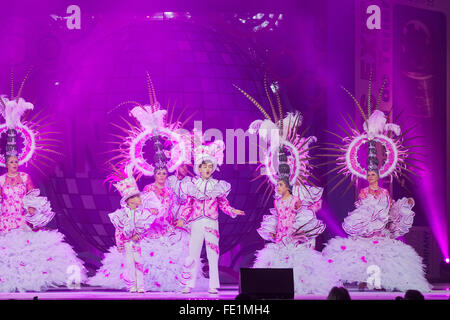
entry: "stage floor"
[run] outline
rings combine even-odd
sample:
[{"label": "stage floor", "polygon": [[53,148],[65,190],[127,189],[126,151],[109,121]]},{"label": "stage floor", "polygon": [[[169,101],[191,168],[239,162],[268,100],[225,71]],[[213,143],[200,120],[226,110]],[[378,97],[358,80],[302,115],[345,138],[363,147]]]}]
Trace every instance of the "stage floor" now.
[{"label": "stage floor", "polygon": [[[148,292],[141,294],[115,290],[107,290],[95,287],[83,287],[78,290],[71,290],[51,289],[45,292],[6,293],[0,293],[0,300],[31,300],[36,297],[40,300],[234,300],[238,293],[238,286],[224,286],[219,290],[219,294],[213,295],[206,292],[193,292],[189,294],[176,293],[172,292]],[[393,300],[398,296],[404,296],[403,292],[395,292],[373,291],[366,290],[362,292],[355,288],[348,288],[352,300]],[[426,300],[450,300],[450,284],[435,284],[432,292],[424,294]],[[296,295],[294,300],[325,300],[327,296],[317,295]]]}]

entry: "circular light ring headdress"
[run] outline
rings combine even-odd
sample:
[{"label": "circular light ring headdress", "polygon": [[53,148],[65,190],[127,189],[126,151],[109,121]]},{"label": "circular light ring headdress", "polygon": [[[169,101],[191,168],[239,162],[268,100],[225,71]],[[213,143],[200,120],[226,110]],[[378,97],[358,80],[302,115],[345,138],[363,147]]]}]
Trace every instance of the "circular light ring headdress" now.
[{"label": "circular light ring headdress", "polygon": [[[27,120],[27,111],[34,109],[34,105],[20,97],[25,83],[31,71],[31,67],[23,80],[15,98],[14,93],[14,83],[13,74],[11,71],[11,96],[9,99],[5,96],[0,96],[0,115],[5,119],[5,123],[0,125],[0,136],[8,132],[9,138],[13,138],[13,142],[6,142],[16,150],[6,151],[6,154],[0,154],[0,167],[6,167],[6,158],[11,155],[17,156],[19,165],[23,165],[29,163],[45,176],[45,172],[39,168],[38,164],[49,167],[49,162],[56,162],[54,158],[46,155],[48,153],[62,155],[53,149],[58,145],[54,145],[60,140],[47,136],[57,132],[48,132],[41,130],[46,127],[50,124],[42,118],[35,120],[38,114]],[[23,139],[23,148],[19,153],[17,150],[15,138],[19,134]]]},{"label": "circular light ring headdress", "polygon": [[169,172],[173,172],[183,163],[187,162],[188,156],[186,149],[186,143],[181,135],[167,128],[160,127],[156,130],[148,128],[141,132],[136,137],[132,138],[129,144],[129,155],[130,162],[135,166],[133,167],[147,176],[153,176],[155,173],[155,166],[145,159],[143,150],[146,142],[156,136],[159,136],[167,139],[174,145],[170,151],[165,153],[168,158],[166,165]]},{"label": "circular light ring headdress", "polygon": [[[340,137],[344,143],[340,146],[334,146],[331,148],[322,148],[325,150],[333,151],[338,154],[322,156],[327,156],[336,157],[335,163],[338,166],[327,173],[335,172],[339,175],[343,176],[339,182],[335,186],[340,184],[346,177],[350,176],[353,184],[356,178],[367,179],[367,172],[371,170],[365,165],[362,164],[358,156],[360,148],[371,141],[381,144],[385,150],[385,156],[384,163],[378,166],[378,172],[380,178],[393,177],[397,178],[404,173],[401,172],[406,166],[408,154],[408,147],[404,147],[402,144],[403,141],[400,136],[400,127],[392,124],[386,124],[380,127],[379,131],[365,130],[365,132],[360,132],[349,126],[348,135],[345,137]],[[388,131],[393,131],[397,137],[390,137]],[[383,112],[376,110],[373,115],[379,115]],[[371,167],[375,168],[377,166],[372,163]],[[369,124],[371,120],[372,117],[367,120]],[[333,186],[332,192],[335,188]]]},{"label": "circular light ring headdress", "polygon": [[[267,147],[264,151],[264,158],[257,170],[261,169],[261,165],[265,168],[265,172],[257,176],[254,180],[258,179],[265,175],[266,179],[260,185],[257,190],[258,191],[266,181],[271,183],[267,186],[263,196],[266,200],[270,197],[266,197],[267,192],[273,191],[274,187],[280,178],[288,180],[291,186],[298,185],[314,184],[310,179],[311,177],[315,178],[309,169],[316,167],[308,162],[313,158],[309,156],[309,151],[316,147],[310,147],[311,143],[316,141],[316,137],[303,137],[303,133],[299,135],[298,130],[302,122],[302,117],[299,112],[289,113],[284,117],[279,91],[277,83],[270,84],[270,88],[276,99],[278,110],[278,115],[277,113],[268,88],[266,75],[264,81],[264,86],[267,98],[272,111],[273,119],[255,99],[246,92],[235,85],[234,86],[258,108],[265,118],[264,120],[257,120],[251,123],[248,130],[250,134],[258,134],[260,138],[267,142]],[[280,173],[280,163],[284,163],[284,160],[280,160],[280,148],[284,149],[284,153],[287,157],[286,162],[290,169],[288,173]],[[278,157],[278,168],[275,168]]]},{"label": "circular light ring headdress", "polygon": [[182,113],[178,116],[177,120],[173,121],[173,108],[170,118],[166,119],[168,114],[167,110],[162,109],[156,98],[156,96],[151,79],[147,71],[147,81],[149,92],[150,105],[143,105],[134,101],[127,101],[118,105],[131,104],[136,106],[130,112],[130,116],[137,121],[135,125],[122,118],[127,124],[129,128],[124,128],[118,125],[114,125],[126,133],[122,136],[123,142],[119,148],[111,151],[120,153],[112,159],[120,159],[119,164],[126,167],[129,164],[142,175],[151,176],[155,174],[156,166],[152,163],[148,162],[144,156],[144,147],[149,140],[161,137],[165,139],[165,144],[171,144],[171,150],[163,150],[166,160],[166,167],[169,172],[174,172],[181,164],[190,162],[190,134],[185,135],[176,132],[196,114],[192,114],[182,123],[179,121]]},{"label": "circular light ring headdress", "polygon": [[[22,165],[30,161],[33,156],[36,149],[36,132],[27,126],[23,124],[19,123],[15,128],[18,134],[23,138],[24,142],[24,147],[18,155],[17,154],[18,160],[18,165]],[[0,167],[6,167],[6,158],[4,154],[0,154]],[[0,127],[0,136],[8,131],[9,127],[5,124],[1,124]]]},{"label": "circular light ring headdress", "polygon": [[[386,81],[384,81],[379,93],[374,112],[371,112],[370,89],[371,91],[371,76],[369,82],[368,103],[368,110],[366,115],[357,99],[346,89],[342,87],[347,94],[352,98],[359,110],[364,120],[363,131],[360,131],[350,116],[351,126],[348,120],[343,117],[347,128],[341,127],[345,134],[344,136],[328,131],[342,141],[341,145],[334,143],[326,143],[331,146],[323,149],[334,153],[332,154],[323,154],[320,156],[333,157],[337,158],[333,161],[337,167],[327,172],[327,175],[335,171],[336,177],[330,180],[331,184],[337,177],[341,176],[340,180],[336,182],[330,192],[334,191],[338,186],[344,182],[347,177],[352,178],[343,195],[356,183],[357,178],[367,179],[367,172],[371,170],[378,170],[379,178],[395,178],[399,180],[400,176],[404,177],[409,180],[407,176],[403,171],[414,173],[406,167],[411,164],[410,162],[418,159],[409,158],[411,148],[419,147],[417,146],[405,146],[403,138],[408,130],[401,134],[401,127],[393,123],[387,123],[386,115],[378,109],[382,94]],[[374,143],[380,143],[384,148],[386,157],[384,163],[378,167]],[[369,154],[367,166],[362,165],[358,157],[358,153],[361,147],[367,143],[369,144]]]},{"label": "circular light ring headdress", "polygon": [[[362,134],[357,136],[352,140],[347,149],[345,159],[346,165],[351,174],[359,178],[366,179],[367,175],[368,169],[362,167],[358,159],[358,152],[361,146],[369,141],[367,134]],[[379,177],[383,178],[387,177],[392,174],[395,170],[399,161],[399,149],[396,143],[389,137],[383,134],[378,134],[374,136],[373,140],[382,144],[386,151],[386,156],[387,158],[383,165],[379,169]]]},{"label": "circular light ring headdress", "polygon": [[[287,163],[290,167],[289,180],[290,185],[297,185],[301,178],[310,174],[309,155],[309,145],[317,140],[313,136],[305,138],[301,138],[297,137],[297,145],[291,142],[286,140],[282,143],[285,149],[289,155],[287,157]],[[279,179],[279,175],[278,171],[275,167],[275,163],[279,153],[278,148],[273,148],[269,147],[265,155],[263,163],[266,169],[267,176],[271,183],[276,184]]]}]

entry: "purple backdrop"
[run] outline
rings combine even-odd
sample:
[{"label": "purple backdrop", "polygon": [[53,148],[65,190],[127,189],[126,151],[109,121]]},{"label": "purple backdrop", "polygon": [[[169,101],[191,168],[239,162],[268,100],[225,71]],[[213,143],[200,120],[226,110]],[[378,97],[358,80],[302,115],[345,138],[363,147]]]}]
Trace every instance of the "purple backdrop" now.
[{"label": "purple backdrop", "polygon": [[[31,65],[33,69],[22,96],[35,104],[37,110],[43,108],[56,119],[55,130],[60,131],[62,157],[57,159],[58,167],[45,178],[28,168],[36,182],[50,198],[57,214],[51,226],[61,230],[92,271],[99,266],[102,255],[113,243],[113,228],[106,215],[119,205],[119,195],[102,184],[104,179],[103,163],[108,159],[105,153],[112,147],[106,143],[116,131],[110,122],[118,123],[128,111],[126,106],[110,112],[117,104],[127,100],[148,103],[145,72],[150,71],[158,98],[163,106],[175,104],[176,113],[187,108],[182,120],[196,110],[195,120],[201,120],[204,129],[219,128],[224,134],[227,128],[247,128],[250,122],[261,117],[255,107],[233,87],[233,83],[244,89],[266,105],[263,83],[264,72],[269,72],[280,83],[283,103],[287,111],[296,109],[301,111],[309,134],[318,136],[319,142],[337,142],[323,130],[337,131],[340,117],[348,113],[354,114],[355,107],[339,86],[343,85],[351,91],[355,88],[355,11],[354,0],[337,1],[302,1],[283,10],[261,11],[256,6],[245,11],[189,10],[165,13],[142,2],[138,9],[125,4],[103,5],[99,2],[77,1],[81,11],[81,29],[69,30],[65,18],[68,2],[52,2],[25,6],[16,2],[0,12],[2,27],[0,31],[0,88],[2,93],[9,93],[11,67],[14,72],[16,89]],[[445,167],[446,160],[445,119],[445,56],[423,53],[435,63],[429,67],[434,72],[432,112],[424,118],[422,104],[411,102],[410,85],[403,75],[409,66],[401,63],[405,58],[400,48],[394,48],[394,80],[399,89],[394,96],[395,111],[406,110],[410,123],[422,122],[419,133],[425,136],[426,152],[424,167],[431,169],[410,187],[412,195],[394,184],[394,196],[410,195],[416,197],[416,225],[430,225],[444,255],[448,252]],[[255,165],[224,165],[217,175],[233,184],[229,199],[232,205],[247,212],[246,216],[234,220],[221,215],[221,276],[224,282],[236,282],[239,267],[251,265],[255,250],[262,248],[263,242],[255,231],[271,203],[265,208],[261,207],[264,199],[256,191],[257,183],[250,183]],[[323,210],[318,213],[328,226],[327,230],[320,238],[319,245],[334,235],[343,235],[340,223],[352,208],[355,193],[352,189],[345,197],[341,196],[344,186],[329,195],[328,177],[322,177],[330,167],[317,169],[318,184],[325,187]],[[446,20],[429,18],[427,12],[414,13],[431,25],[429,32],[437,42],[446,40],[445,27]],[[399,9],[396,32],[400,34],[408,14]],[[421,59],[416,48],[410,59]],[[413,35],[411,41],[418,41],[422,35]],[[141,187],[152,179],[140,181]],[[192,129],[192,121],[185,126]],[[430,52],[439,52],[433,46]]]}]

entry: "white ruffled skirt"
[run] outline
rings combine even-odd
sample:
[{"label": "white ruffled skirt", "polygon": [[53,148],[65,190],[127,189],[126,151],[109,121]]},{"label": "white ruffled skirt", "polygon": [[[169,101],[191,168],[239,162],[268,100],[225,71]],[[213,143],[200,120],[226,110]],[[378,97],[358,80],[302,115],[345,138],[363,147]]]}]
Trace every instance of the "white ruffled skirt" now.
[{"label": "white ruffled skirt", "polygon": [[363,282],[370,283],[376,286],[378,281],[380,287],[390,291],[406,291],[410,289],[414,289],[423,292],[427,292],[432,289],[425,278],[424,267],[421,258],[412,247],[398,240],[380,237],[371,239],[361,238],[356,239],[336,237],[330,240],[322,251],[324,256],[339,276],[340,281],[350,283],[355,282],[359,283]]},{"label": "white ruffled skirt", "polygon": [[296,246],[292,243],[285,245],[281,244],[269,243],[261,250],[256,253],[256,260],[253,266],[255,268],[293,268],[295,293],[298,295],[309,294],[320,294],[324,295],[328,294],[332,287],[340,285],[337,274],[334,273],[326,259],[317,251],[309,247],[302,245]]},{"label": "white ruffled skirt", "polygon": [[[146,291],[156,291],[175,292],[180,290],[184,287],[182,279],[183,267],[185,260],[188,255],[189,241],[189,234],[183,231],[176,230],[169,235],[165,235],[156,239],[152,239],[146,238],[140,242],[144,274],[144,287]],[[92,286],[97,286],[114,289],[126,289],[126,285],[123,277],[125,270],[124,257],[124,253],[118,252],[117,247],[115,246],[110,248],[108,253],[105,254],[102,264],[96,275],[89,279],[87,283]],[[196,290],[207,290],[208,286],[208,280],[203,275],[200,267],[199,269]]]},{"label": "white ruffled skirt", "polygon": [[81,260],[77,258],[76,254],[71,246],[63,241],[64,235],[57,231],[40,230],[35,232],[21,229],[17,229],[0,235],[0,292],[7,292],[44,291],[51,287],[74,285],[82,283],[86,280],[86,271]]}]

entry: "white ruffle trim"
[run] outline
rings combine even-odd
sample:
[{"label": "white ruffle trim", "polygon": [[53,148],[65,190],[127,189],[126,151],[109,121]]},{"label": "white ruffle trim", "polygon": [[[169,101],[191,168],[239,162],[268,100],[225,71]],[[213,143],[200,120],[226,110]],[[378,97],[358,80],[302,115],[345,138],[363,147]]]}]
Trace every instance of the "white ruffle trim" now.
[{"label": "white ruffle trim", "polygon": [[356,209],[349,213],[349,214],[344,220],[342,226],[345,232],[350,235],[355,237],[355,236],[371,238],[372,236],[381,234],[385,227],[388,221],[390,204],[387,197],[379,199],[370,196],[362,201],[356,202]]},{"label": "white ruffle trim", "polygon": [[186,195],[194,198],[200,200],[213,199],[224,196],[228,196],[231,190],[231,185],[227,182],[223,180],[217,180],[213,179],[208,183],[213,183],[213,186],[204,192],[197,187],[195,183],[195,179],[187,180],[180,185],[182,193]]},{"label": "white ruffle trim", "polygon": [[271,214],[267,215],[264,215],[261,224],[260,228],[257,229],[258,234],[265,240],[270,241],[274,241],[274,237],[271,235],[276,233],[277,220],[276,214],[276,210],[273,208],[271,208],[270,211]]},{"label": "white ruffle trim", "polygon": [[400,241],[381,237],[369,239],[356,239],[336,237],[330,240],[326,245],[322,252],[333,268],[339,274],[339,279],[345,282],[368,282],[368,267],[373,265],[379,268],[380,283],[382,288],[392,291],[396,290],[405,291],[412,289],[418,290],[422,292],[427,292],[431,290],[430,286],[425,278],[424,267],[422,259],[411,246],[407,245]]},{"label": "white ruffle trim", "polygon": [[321,199],[323,192],[324,188],[317,187],[297,185],[293,187],[293,195],[297,197],[302,201],[302,205],[308,205],[308,206],[313,204]]},{"label": "white ruffle trim", "polygon": [[[40,193],[39,189],[34,189],[29,192],[23,197],[23,205],[27,213],[25,215],[25,220],[36,228],[44,227],[46,225],[52,220],[55,214],[52,210],[51,205],[47,198],[39,195]],[[37,209],[32,216],[27,210],[31,207]]]},{"label": "white ruffle trim", "polygon": [[[189,234],[176,230],[170,236],[166,236],[156,239],[145,239],[141,241],[141,250],[144,266],[144,286],[147,291],[164,291],[173,292],[178,291],[183,287],[181,278],[183,270],[183,265],[188,254],[189,240]],[[123,276],[125,270],[124,261],[124,253],[119,253],[115,245],[106,253],[101,266],[96,275],[88,280],[88,285],[117,289],[127,289]],[[198,274],[196,290],[206,290],[208,287],[208,280],[203,276],[200,265]]]},{"label": "white ruffle trim", "polygon": [[0,236],[0,291],[5,292],[44,291],[50,287],[65,286],[74,274],[80,271],[80,284],[86,280],[86,271],[81,260],[77,258],[76,254],[71,246],[63,241],[64,235],[56,231],[40,230],[35,232],[18,230],[13,230]]},{"label": "white ruffle trim", "polygon": [[389,222],[386,230],[391,238],[397,238],[404,235],[404,234],[408,233],[413,224],[415,214],[412,210],[413,204],[408,204],[408,198],[404,197],[404,198],[397,200],[391,207],[389,217]]},{"label": "white ruffle trim", "polygon": [[287,245],[270,243],[266,245],[264,248],[256,253],[256,260],[253,266],[255,268],[293,268],[295,293],[299,295],[302,294],[328,294],[332,287],[342,285],[338,280],[338,276],[330,267],[330,265],[321,254],[313,249],[302,246],[296,246],[292,244]]},{"label": "white ruffle trim", "polygon": [[[305,232],[307,237],[311,239],[316,237],[322,233],[326,228],[325,224],[321,220],[317,219],[314,213],[311,209],[306,208],[302,206],[298,211],[295,221],[293,225],[293,231]],[[260,228],[257,229],[258,234],[265,240],[273,242],[275,240],[271,234],[276,234],[277,220],[277,213],[275,208],[269,209],[271,214],[263,216]]]},{"label": "white ruffle trim", "polygon": [[157,218],[160,218],[160,214],[153,214],[148,210],[141,208],[135,214],[134,225],[128,216],[126,212],[127,208],[121,208],[108,215],[111,221],[116,228],[122,229],[126,237],[131,237],[133,233],[143,234],[150,228]]}]

